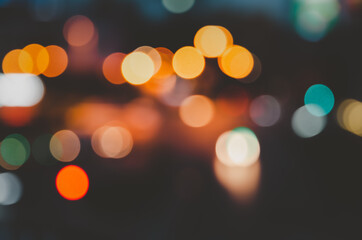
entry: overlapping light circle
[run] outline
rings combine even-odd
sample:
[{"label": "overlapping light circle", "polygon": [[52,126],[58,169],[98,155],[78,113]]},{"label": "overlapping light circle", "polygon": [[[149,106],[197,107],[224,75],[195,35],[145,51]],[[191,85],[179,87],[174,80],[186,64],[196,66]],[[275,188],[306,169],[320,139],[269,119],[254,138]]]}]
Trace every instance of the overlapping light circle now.
[{"label": "overlapping light circle", "polygon": [[253,70],[254,64],[254,60],[252,54],[245,48],[241,46],[235,45],[233,46],[228,48],[218,59],[218,63],[221,70],[227,75],[233,78],[238,79],[244,78],[248,76],[251,72]]},{"label": "overlapping light circle", "polygon": [[70,162],[74,160],[79,155],[80,149],[80,141],[78,137],[73,131],[69,130],[60,130],[53,135],[50,141],[49,146],[51,154],[58,160],[62,162]]},{"label": "overlapping light circle", "polygon": [[202,73],[205,67],[205,60],[200,50],[190,46],[185,46],[176,51],[174,55],[172,63],[174,70],[176,74],[183,78],[188,79],[196,78],[198,76]]},{"label": "overlapping light circle", "polygon": [[[323,114],[324,111],[317,105],[308,105],[301,107],[295,111],[292,117],[292,127],[294,131],[299,137],[306,138],[314,137],[315,136],[322,132],[326,125],[326,118]],[[309,109],[316,113],[314,116],[309,110]]]},{"label": "overlapping light circle", "polygon": [[205,57],[214,58],[221,56],[227,48],[231,47],[233,43],[233,39],[231,33],[225,28],[221,26],[215,26],[209,25],[203,27],[199,29],[195,36],[194,40],[194,44],[196,48],[200,50]]},{"label": "overlapping light circle", "polygon": [[[315,84],[308,88],[308,89],[305,94],[304,101],[306,105],[308,111],[312,114],[316,116],[322,116],[326,115],[331,111],[333,107],[335,102],[333,92],[326,86],[322,84]],[[314,108],[316,104],[320,108]]]},{"label": "overlapping light circle", "polygon": [[256,162],[259,158],[260,152],[260,147],[259,142],[256,136],[253,131],[248,128],[244,127],[240,127],[233,130],[225,132],[218,137],[215,148],[218,159],[224,164],[228,166],[242,166],[244,167],[249,166]]}]

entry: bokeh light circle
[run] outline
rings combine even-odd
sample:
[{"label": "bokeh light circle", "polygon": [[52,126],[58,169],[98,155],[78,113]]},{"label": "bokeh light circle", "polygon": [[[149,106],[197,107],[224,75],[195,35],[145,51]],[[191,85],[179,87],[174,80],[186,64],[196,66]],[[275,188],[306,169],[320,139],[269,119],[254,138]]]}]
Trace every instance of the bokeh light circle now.
[{"label": "bokeh light circle", "polygon": [[141,46],[134,50],[134,52],[142,52],[146,54],[151,58],[154,65],[154,74],[156,74],[160,69],[162,62],[161,56],[159,52],[154,48],[149,46]]},{"label": "bokeh light circle", "polygon": [[42,165],[51,165],[56,163],[57,161],[52,155],[49,148],[52,135],[50,134],[44,134],[39,136],[35,139],[35,140],[32,145],[32,155],[37,163],[41,164]]},{"label": "bokeh light circle", "polygon": [[[326,122],[326,117],[322,115],[323,111],[318,105],[309,105],[307,109],[307,106],[305,106],[301,107],[295,111],[292,117],[292,128],[296,134],[300,137],[305,138],[309,138],[317,135],[325,128]],[[311,114],[308,108],[310,109],[315,113],[319,113],[315,115]]]},{"label": "bokeh light circle", "polygon": [[196,48],[200,50],[205,57],[214,58],[218,57],[223,54],[225,50],[229,47],[231,47],[233,43],[233,39],[231,33],[227,29],[223,28],[225,27],[208,25],[203,27],[199,29],[195,36],[194,40],[194,44]]},{"label": "bokeh light circle", "polygon": [[2,65],[3,73],[31,73],[33,69],[33,65],[34,65],[31,55],[27,52],[23,50],[17,49],[15,49],[7,53],[3,59]]},{"label": "bokeh light circle", "polygon": [[150,80],[153,75],[155,71],[155,68],[154,63],[150,56],[145,53],[138,51],[129,54],[125,57],[122,63],[121,69],[123,75],[127,82],[134,85],[140,85]]},{"label": "bokeh light circle", "polygon": [[173,56],[174,55],[172,51],[166,48],[162,47],[161,47],[156,48],[156,49],[160,55],[161,59],[161,66],[159,70],[153,77],[157,79],[163,79],[168,78],[174,75],[174,71],[172,66],[172,62]]},{"label": "bokeh light circle", "polygon": [[53,156],[53,157],[62,162],[68,162],[72,161],[79,155],[80,149],[80,141],[78,137],[73,131],[67,130],[61,130],[57,132],[52,136],[52,137],[49,144],[50,151]]},{"label": "bokeh light circle", "polygon": [[15,166],[20,166],[24,164],[28,159],[30,154],[30,145],[27,139],[23,136],[19,134],[12,134],[8,136],[1,142],[0,149],[1,155],[4,160],[9,164]]},{"label": "bokeh light circle", "polygon": [[32,74],[22,73],[12,73],[10,74],[0,74],[0,106],[17,107],[30,107],[35,105],[39,103],[43,98],[45,90],[44,85],[40,77]]},{"label": "bokeh light circle", "polygon": [[241,166],[246,167],[251,165],[256,162],[259,158],[260,154],[260,145],[258,140],[256,136],[253,131],[248,128],[244,127],[240,127],[233,130],[225,132],[218,137],[215,148],[217,157],[222,163],[228,166]]},{"label": "bokeh light circle", "polygon": [[33,65],[32,71],[29,73],[36,75],[43,73],[48,66],[49,64],[49,55],[46,49],[46,48],[39,44],[30,44],[25,47],[24,47],[22,52],[20,53],[20,57],[24,54],[28,54],[31,58]]},{"label": "bokeh light circle", "polygon": [[[315,84],[308,88],[308,89],[305,94],[304,101],[307,107],[307,110],[312,114],[316,116],[323,116],[328,114],[332,109],[335,101],[333,93],[328,87],[322,84]],[[315,108],[314,105],[318,105],[320,109]]]},{"label": "bokeh light circle", "polygon": [[198,95],[193,95],[189,97],[188,97],[182,102],[180,107],[179,110],[180,117],[183,122],[187,125],[193,127],[202,127],[208,124],[212,119],[214,115],[214,105],[212,101],[208,98],[206,96]]},{"label": "bokeh light circle", "polygon": [[123,76],[121,70],[122,63],[126,55],[124,53],[116,52],[118,53],[113,53],[106,58],[103,63],[102,68],[104,77],[111,83],[116,84],[121,84],[125,82],[126,81]]},{"label": "bokeh light circle", "polygon": [[162,3],[165,8],[169,11],[176,14],[183,13],[191,9],[195,2],[195,0],[162,0]]},{"label": "bokeh light circle", "polygon": [[218,59],[218,63],[221,70],[227,75],[233,78],[238,79],[244,78],[250,74],[253,69],[254,65],[254,60],[252,55],[246,48],[236,45],[233,46],[228,48]]},{"label": "bokeh light circle", "polygon": [[3,173],[0,173],[0,205],[11,205],[17,203],[20,199],[22,195],[23,189],[22,184],[20,180],[15,174],[7,172]]},{"label": "bokeh light circle", "polygon": [[174,70],[176,74],[183,78],[187,79],[191,79],[196,77],[200,75],[203,71],[205,67],[205,60],[200,50],[190,46],[185,46],[176,51],[174,55],[172,63]]},{"label": "bokeh light circle", "polygon": [[38,57],[41,59],[45,58],[46,55],[50,56],[49,57],[49,61],[48,65],[44,71],[43,70],[43,75],[47,77],[56,77],[63,73],[67,67],[68,63],[68,56],[65,50],[62,48],[58,46],[54,45],[50,45],[50,46],[45,47],[45,49],[41,50]]},{"label": "bokeh light circle", "polygon": [[92,147],[96,154],[103,158],[112,158],[117,159],[122,158],[128,155],[131,151],[133,147],[133,138],[130,132],[125,128],[118,126],[107,126],[102,127],[98,129],[93,133],[91,141]]},{"label": "bokeh light circle", "polygon": [[279,120],[281,113],[281,108],[279,103],[273,96],[267,95],[263,95],[258,97],[253,100],[250,106],[250,116],[254,123],[255,123],[260,126],[264,127],[268,127],[273,125]]},{"label": "bokeh light circle", "polygon": [[359,136],[362,136],[362,102],[358,101],[354,99],[346,99],[339,105],[337,113],[337,120],[340,126],[346,130],[351,132]]},{"label": "bokeh light circle", "polygon": [[63,31],[64,37],[70,46],[71,45],[77,47],[82,46],[90,42],[95,34],[95,30],[94,25],[90,19],[88,17],[80,15],[76,15],[67,20],[67,22],[65,23]]},{"label": "bokeh light circle", "polygon": [[56,187],[58,191],[61,196],[68,200],[78,200],[84,197],[88,191],[89,187],[89,181],[88,176],[85,171],[81,168],[77,166],[73,165],[68,165],[59,171],[56,177]]}]

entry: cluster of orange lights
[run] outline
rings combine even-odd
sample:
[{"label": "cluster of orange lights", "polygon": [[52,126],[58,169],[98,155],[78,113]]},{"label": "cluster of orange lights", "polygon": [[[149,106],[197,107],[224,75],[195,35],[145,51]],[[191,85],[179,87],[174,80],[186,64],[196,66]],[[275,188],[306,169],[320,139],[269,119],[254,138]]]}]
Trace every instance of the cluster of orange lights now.
[{"label": "cluster of orange lights", "polygon": [[218,58],[218,63],[221,70],[227,75],[236,79],[241,79],[246,77],[252,72],[254,65],[254,59],[252,54],[245,48],[241,46],[233,44],[233,38],[230,32],[226,28],[219,26],[205,26],[198,31],[194,38],[194,46],[186,46],[179,49],[173,54],[169,49],[162,47],[154,48],[147,46],[143,46],[136,49],[127,55],[122,53],[113,53],[106,58],[103,63],[103,74],[108,81],[114,84],[121,84],[125,82],[135,85],[142,85],[152,81],[155,89],[158,81],[162,83],[168,79],[174,74],[185,79],[193,79],[201,75],[205,67],[205,58]]},{"label": "cluster of orange lights", "polygon": [[30,44],[22,49],[15,49],[7,53],[3,59],[2,68],[4,73],[28,73],[36,75],[42,74],[47,77],[56,77],[64,72],[68,64],[68,59],[67,54],[64,49],[56,45],[52,45],[45,47],[39,44]]}]

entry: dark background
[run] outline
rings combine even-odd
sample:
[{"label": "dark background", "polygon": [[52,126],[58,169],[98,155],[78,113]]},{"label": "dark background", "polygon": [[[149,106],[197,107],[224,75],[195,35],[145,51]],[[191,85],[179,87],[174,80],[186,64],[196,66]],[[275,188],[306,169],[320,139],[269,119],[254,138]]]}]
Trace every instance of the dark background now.
[{"label": "dark background", "polygon": [[[311,42],[301,38],[295,31],[291,15],[292,1],[258,1],[249,9],[250,1],[232,7],[232,1],[217,1],[197,0],[191,11],[181,14],[172,14],[163,9],[160,1],[110,1],[64,1],[57,17],[48,21],[37,20],[32,11],[33,1],[11,1],[0,8],[0,57],[12,50],[36,42],[44,45],[55,44],[68,49],[62,31],[65,20],[78,13],[88,16],[99,30],[99,60],[116,51],[127,53],[142,45],[167,47],[174,52],[182,46],[193,44],[193,36],[201,26],[214,24],[224,26],[233,34],[235,43],[246,47],[260,58],[262,65],[262,74],[255,83],[244,84],[227,77],[217,70],[217,61],[207,60],[215,74],[217,81],[206,93],[212,98],[227,85],[239,85],[253,97],[268,93],[279,99],[282,106],[282,117],[276,125],[268,128],[251,126],[260,140],[262,173],[260,188],[256,198],[249,206],[233,202],[214,176],[211,163],[213,152],[183,151],[164,140],[150,146],[135,148],[127,158],[142,162],[141,170],[130,170],[128,163],[100,158],[93,152],[88,138],[81,138],[82,150],[74,163],[85,169],[90,179],[90,188],[86,196],[78,201],[67,201],[58,194],[54,185],[55,176],[65,163],[44,166],[37,164],[31,156],[25,165],[14,172],[22,180],[24,191],[21,200],[13,206],[0,206],[0,239],[297,239],[362,239],[362,143],[361,138],[339,128],[336,119],[337,106],[346,98],[362,99],[362,25],[361,2],[355,1],[353,8],[349,5],[351,1],[340,1],[343,8],[340,18],[332,30],[322,40]],[[0,125],[1,139],[11,133],[21,133],[32,143],[37,136],[44,133],[53,133],[65,127],[63,116],[68,107],[90,96],[96,96],[113,103],[129,102],[141,93],[130,85],[112,86],[103,79],[100,66],[92,71],[77,72],[67,71],[56,79],[45,81],[47,92],[41,106],[41,114],[31,125],[18,128]],[[332,88],[337,103],[328,118],[327,126],[321,134],[308,140],[296,136],[291,128],[290,121],[293,111],[303,105],[303,97],[307,88],[314,83],[322,83]]]}]

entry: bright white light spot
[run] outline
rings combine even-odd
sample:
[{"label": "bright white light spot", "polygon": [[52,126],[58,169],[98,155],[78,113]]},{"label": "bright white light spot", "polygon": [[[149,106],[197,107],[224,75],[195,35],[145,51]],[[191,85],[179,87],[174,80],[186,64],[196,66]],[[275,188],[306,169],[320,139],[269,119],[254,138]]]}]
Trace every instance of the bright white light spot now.
[{"label": "bright white light spot", "polygon": [[0,74],[0,106],[19,107],[29,107],[35,105],[41,101],[43,97],[45,89],[42,81],[37,75],[18,73],[12,74]]}]

